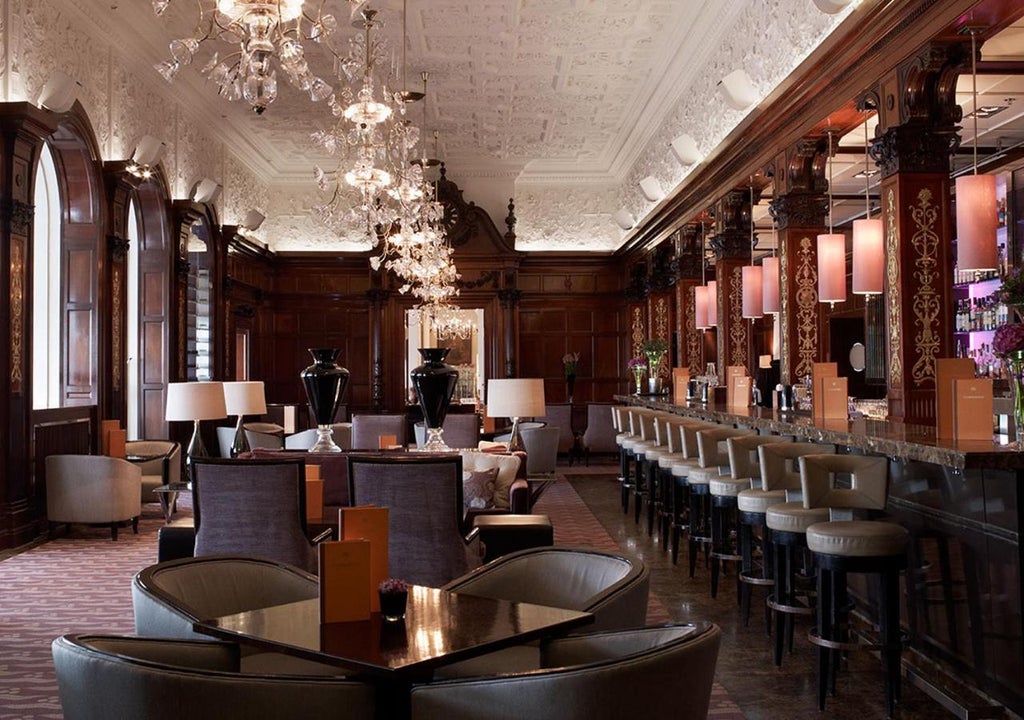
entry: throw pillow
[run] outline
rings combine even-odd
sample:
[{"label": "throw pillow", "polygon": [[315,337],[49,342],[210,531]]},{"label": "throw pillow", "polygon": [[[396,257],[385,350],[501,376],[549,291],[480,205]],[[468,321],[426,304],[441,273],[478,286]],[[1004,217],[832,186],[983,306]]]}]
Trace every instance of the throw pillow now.
[{"label": "throw pillow", "polygon": [[495,481],[497,476],[497,468],[490,468],[485,470],[464,472],[463,486],[464,490],[464,506],[469,509],[486,509],[494,506]]}]

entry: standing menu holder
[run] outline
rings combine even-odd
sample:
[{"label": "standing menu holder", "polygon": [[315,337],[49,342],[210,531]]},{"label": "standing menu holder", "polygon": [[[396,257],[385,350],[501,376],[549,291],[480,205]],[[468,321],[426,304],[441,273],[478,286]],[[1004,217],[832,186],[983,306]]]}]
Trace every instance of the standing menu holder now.
[{"label": "standing menu holder", "polygon": [[848,383],[845,377],[818,376],[813,387],[812,404],[812,416],[817,419],[830,420],[847,419],[849,414],[848,395]]},{"label": "standing menu holder", "polygon": [[341,508],[341,522],[340,537],[344,540],[366,540],[370,546],[370,556],[369,560],[370,572],[368,583],[369,602],[373,611],[379,611],[379,596],[377,589],[380,583],[388,577],[389,560],[388,551],[388,509],[384,507],[366,506]]},{"label": "standing menu holder", "polygon": [[736,407],[734,399],[735,389],[734,384],[737,377],[747,377],[746,367],[741,366],[727,366],[725,374],[726,403],[727,407]]},{"label": "standing menu holder", "polygon": [[322,518],[323,514],[324,481],[320,475],[320,465],[310,464],[305,466],[306,497],[306,504],[305,511],[307,520],[318,520]]},{"label": "standing menu holder", "polygon": [[687,387],[690,379],[688,368],[672,368],[673,390],[673,403],[678,405],[685,404],[686,400]]},{"label": "standing menu holder", "polygon": [[731,409],[745,409],[749,407],[751,403],[751,378],[745,375],[741,376],[731,376],[729,379],[730,382],[727,391],[727,407]]},{"label": "standing menu holder", "polygon": [[954,440],[992,440],[993,432],[993,384],[991,379],[953,379]]},{"label": "standing menu holder", "polygon": [[954,422],[954,399],[955,395],[954,382],[958,380],[967,380],[974,379],[976,370],[974,361],[969,358],[938,358],[936,364],[937,424],[936,429],[937,437],[951,439],[956,437]]},{"label": "standing menu holder", "polygon": [[[325,541],[319,545],[319,581],[320,619],[322,623],[350,622],[368,620],[371,613],[371,542],[364,540]],[[359,593],[358,588],[365,588]]]}]

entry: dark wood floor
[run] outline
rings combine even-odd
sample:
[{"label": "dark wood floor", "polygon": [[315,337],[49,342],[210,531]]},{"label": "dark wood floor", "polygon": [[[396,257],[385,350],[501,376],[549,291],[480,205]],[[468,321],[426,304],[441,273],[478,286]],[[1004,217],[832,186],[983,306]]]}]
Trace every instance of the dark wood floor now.
[{"label": "dark wood floor", "polygon": [[[821,717],[856,720],[883,720],[886,716],[881,669],[877,656],[868,652],[853,652],[837,683],[837,696],[828,698],[825,713],[818,711],[815,695],[816,671],[814,647],[805,639],[809,623],[805,618],[797,621],[793,654],[786,656],[780,669],[772,662],[772,642],[764,630],[763,613],[757,613],[757,602],[763,602],[764,593],[756,590],[750,624],[744,628],[737,603],[734,569],[723,580],[716,600],[710,596],[710,572],[699,563],[694,579],[688,577],[685,549],[681,550],[679,565],[673,566],[670,556],[660,549],[657,536],[649,538],[644,520],[635,525],[632,513],[622,514],[615,475],[618,465],[608,464],[566,469],[567,478],[607,531],[625,551],[643,559],[651,569],[652,592],[658,596],[676,621],[713,620],[723,628],[723,641],[716,677],[750,720],[784,720]],[[904,720],[951,718],[955,716],[912,685],[903,682],[903,699],[895,717]]]}]

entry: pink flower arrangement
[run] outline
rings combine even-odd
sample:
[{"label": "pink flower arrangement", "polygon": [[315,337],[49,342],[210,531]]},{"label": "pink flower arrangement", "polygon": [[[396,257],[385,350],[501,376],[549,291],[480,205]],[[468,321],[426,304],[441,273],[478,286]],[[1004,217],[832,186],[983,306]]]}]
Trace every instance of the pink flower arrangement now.
[{"label": "pink flower arrangement", "polygon": [[645,357],[641,356],[637,356],[630,359],[627,363],[627,368],[634,371],[639,370],[643,370],[647,368],[647,361]]},{"label": "pink flower arrangement", "polygon": [[1007,356],[1013,353],[1024,351],[1024,324],[1013,323],[999,326],[996,330],[992,341],[993,351],[998,355],[1003,356]]},{"label": "pink flower arrangement", "polygon": [[385,594],[403,593],[408,591],[408,584],[403,580],[396,578],[387,578],[379,584],[379,592]]}]

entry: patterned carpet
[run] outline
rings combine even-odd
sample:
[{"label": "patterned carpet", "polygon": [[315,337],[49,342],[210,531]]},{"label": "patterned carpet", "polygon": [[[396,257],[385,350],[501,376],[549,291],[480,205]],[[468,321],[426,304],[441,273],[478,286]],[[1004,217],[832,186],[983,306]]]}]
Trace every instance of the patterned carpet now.
[{"label": "patterned carpet", "polygon": [[[133,633],[130,582],[135,573],[156,560],[156,534],[163,521],[157,506],[146,506],[137,536],[122,530],[116,543],[111,541],[108,529],[75,526],[69,537],[62,537],[0,561],[0,720],[38,720],[62,718],[50,654],[50,642],[57,636],[71,632]],[[552,516],[558,544],[584,546],[616,551],[620,549],[567,482],[554,483],[538,502],[537,511]],[[742,712],[717,683],[712,695],[709,717],[718,720],[743,720]],[[669,621],[669,614],[653,595],[647,619],[654,624]],[[179,514],[187,516],[190,511],[185,505]]]}]

